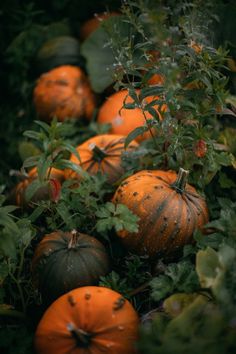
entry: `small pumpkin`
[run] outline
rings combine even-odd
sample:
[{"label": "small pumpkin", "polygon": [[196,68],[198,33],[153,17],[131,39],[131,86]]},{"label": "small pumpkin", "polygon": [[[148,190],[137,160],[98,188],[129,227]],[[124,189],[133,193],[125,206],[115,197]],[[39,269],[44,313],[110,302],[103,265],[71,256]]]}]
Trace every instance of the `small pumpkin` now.
[{"label": "small pumpkin", "polygon": [[139,172],[124,180],[118,188],[113,198],[113,202],[125,204],[130,210],[140,218],[139,225],[139,230],[136,234],[123,230],[117,233],[127,248],[139,254],[148,254],[151,258],[155,258],[159,256],[168,257],[177,254],[180,249],[185,245],[193,242],[193,232],[208,222],[208,210],[205,200],[196,192],[195,188],[187,183],[188,170],[180,169],[178,175],[173,171],[160,171],[144,170]]},{"label": "small pumpkin", "polygon": [[51,70],[48,72],[40,76],[35,87],[33,95],[34,95],[34,102],[37,113],[39,117],[48,121],[52,120],[55,116],[59,121],[63,121],[68,118],[83,118],[91,119],[95,108],[95,99],[90,86],[88,79],[80,68],[69,65],[63,65]]},{"label": "small pumpkin", "polygon": [[76,38],[69,36],[59,36],[48,40],[45,42],[39,50],[36,57],[36,65],[40,74],[41,74],[61,65],[81,65],[80,46],[79,42]]},{"label": "small pumpkin", "polygon": [[34,285],[40,292],[45,303],[50,303],[63,294],[75,288],[88,285],[95,285],[99,280],[100,276],[104,276],[109,270],[109,260],[105,248],[100,241],[93,237],[76,231],[68,232],[64,232],[59,230],[47,235],[45,235],[36,248],[32,262],[32,276]]},{"label": "small pumpkin", "polygon": [[[129,95],[127,90],[123,90],[115,93],[108,97],[107,99],[99,109],[97,121],[102,124],[107,123],[111,123],[111,128],[109,132],[112,134],[119,134],[127,136],[130,133],[136,128],[144,125],[146,122],[143,112],[140,108],[129,109],[123,108],[123,103],[130,103],[134,101]],[[166,105],[163,105],[159,108],[156,104],[155,109],[160,119],[162,119],[161,112],[166,111]],[[139,142],[151,137],[150,132],[146,132],[135,139]],[[153,100],[159,98],[156,96],[149,96],[142,101],[146,104],[149,103]],[[153,119],[152,115],[148,112],[145,112],[146,119]]]},{"label": "small pumpkin", "polygon": [[68,354],[72,353],[83,354],[96,354],[100,353],[109,354],[132,354],[136,353],[135,344],[138,338],[138,330],[139,320],[136,312],[130,302],[118,293],[110,289],[103,287],[90,286],[75,289],[57,299],[46,311],[38,325],[35,335],[35,346],[37,354]]},{"label": "small pumpkin", "polygon": [[[126,151],[130,152],[134,150],[138,147],[138,143],[134,141],[130,143],[126,150],[124,149],[125,137],[121,135],[107,134],[103,134],[91,138],[86,141],[82,144],[78,146],[76,150],[78,151],[80,158],[80,162],[75,155],[72,155],[70,159],[72,163],[75,163],[79,165],[90,174],[94,175],[99,172],[106,174],[110,183],[113,183],[120,179],[124,173],[124,170],[121,164],[122,160],[122,153]],[[67,179],[75,179],[75,178],[79,179],[80,177],[77,173],[69,169],[65,174]]]},{"label": "small pumpkin", "polygon": [[43,186],[38,189],[33,196],[29,202],[26,198],[26,189],[38,176],[36,166],[29,171],[29,172],[27,177],[16,185],[13,193],[15,197],[15,204],[23,208],[32,205],[32,203],[37,203],[38,201],[50,199],[54,201],[57,201],[59,197],[61,188],[61,183],[65,180],[64,171],[53,168],[51,170],[50,175],[48,179]]}]

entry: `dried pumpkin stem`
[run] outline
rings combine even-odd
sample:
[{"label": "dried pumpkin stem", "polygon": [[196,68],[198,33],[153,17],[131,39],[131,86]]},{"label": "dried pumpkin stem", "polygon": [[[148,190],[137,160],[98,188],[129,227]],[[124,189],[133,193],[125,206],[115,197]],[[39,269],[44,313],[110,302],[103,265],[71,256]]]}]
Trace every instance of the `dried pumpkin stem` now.
[{"label": "dried pumpkin stem", "polygon": [[176,181],[170,186],[175,189],[178,193],[183,193],[185,189],[187,183],[189,172],[190,171],[185,170],[182,168],[180,168],[178,174]]},{"label": "dried pumpkin stem", "polygon": [[95,145],[92,150],[93,154],[93,159],[97,162],[99,162],[103,160],[107,155],[104,151],[97,146]]},{"label": "dried pumpkin stem", "polygon": [[72,323],[69,323],[67,326],[67,328],[75,339],[76,339],[77,346],[81,348],[85,348],[89,346],[91,342],[92,334],[90,334],[83,330],[74,326]]},{"label": "dried pumpkin stem", "polygon": [[75,248],[77,244],[78,240],[79,234],[76,230],[72,230],[71,233],[71,238],[68,245],[68,249]]}]

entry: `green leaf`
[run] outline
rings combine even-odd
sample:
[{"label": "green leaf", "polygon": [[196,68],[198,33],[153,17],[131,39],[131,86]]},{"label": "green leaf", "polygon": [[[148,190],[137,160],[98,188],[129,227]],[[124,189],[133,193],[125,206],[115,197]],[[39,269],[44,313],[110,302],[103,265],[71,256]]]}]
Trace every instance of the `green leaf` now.
[{"label": "green leaf", "polygon": [[23,164],[23,168],[31,167],[36,166],[40,158],[40,156],[32,156],[30,157],[29,157],[25,160]]},{"label": "green leaf", "polygon": [[197,253],[196,260],[196,271],[198,275],[200,283],[203,288],[207,288],[212,287],[215,281],[215,279],[219,273],[222,267],[219,261],[218,253],[214,250],[209,247],[205,250],[201,250]]},{"label": "green leaf", "polygon": [[62,159],[54,164],[53,164],[55,168],[60,169],[70,169],[74,171],[79,175],[86,178],[88,175],[88,173],[79,166],[79,165],[72,162],[68,160]]},{"label": "green leaf", "polygon": [[31,200],[34,195],[37,191],[42,185],[42,183],[37,179],[33,180],[26,188],[25,193],[25,198],[27,202]]},{"label": "green leaf", "polygon": [[93,89],[96,93],[101,93],[106,88],[114,82],[114,75],[119,66],[116,65],[116,61],[115,56],[110,43],[110,37],[105,28],[113,28],[117,36],[121,39],[128,38],[130,33],[130,24],[124,21],[124,16],[113,16],[102,22],[104,26],[101,26],[89,36],[81,46],[81,54],[85,57],[87,65],[87,69],[90,79],[91,84]]},{"label": "green leaf", "polygon": [[126,149],[130,143],[134,140],[139,136],[143,134],[148,131],[148,127],[146,126],[141,126],[136,128],[130,133],[129,133],[125,140],[124,148]]}]

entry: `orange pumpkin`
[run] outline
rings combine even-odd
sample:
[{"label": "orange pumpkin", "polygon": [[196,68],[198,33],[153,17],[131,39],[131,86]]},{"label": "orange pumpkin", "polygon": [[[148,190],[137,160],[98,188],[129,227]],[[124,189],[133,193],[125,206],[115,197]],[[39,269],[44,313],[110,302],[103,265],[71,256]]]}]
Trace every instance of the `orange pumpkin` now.
[{"label": "orange pumpkin", "polygon": [[103,12],[105,13],[94,14],[94,17],[90,19],[83,23],[80,30],[80,37],[83,42],[88,36],[89,38],[90,34],[94,32],[100,25],[102,21],[107,19],[112,16],[116,16],[120,14],[116,12]]},{"label": "orange pumpkin", "polygon": [[90,86],[88,79],[80,68],[68,65],[60,66],[40,76],[34,90],[34,102],[38,115],[43,119],[49,121],[55,116],[60,122],[68,118],[79,118],[84,117],[91,120],[95,107],[95,99]]},{"label": "orange pumpkin", "polygon": [[201,228],[204,224],[208,222],[208,212],[205,200],[196,192],[195,188],[187,183],[187,171],[180,169],[178,176],[174,171],[152,171],[145,170],[137,173],[123,181],[113,197],[113,202],[125,204],[133,213],[139,216],[139,230],[136,234],[123,230],[118,233],[126,247],[131,250],[139,254],[147,254],[152,258],[159,256],[171,256],[177,253],[185,245],[193,242],[193,233],[197,228]]},{"label": "orange pumpkin", "polygon": [[[111,125],[110,134],[116,134],[127,135],[131,132],[136,128],[144,125],[146,122],[144,115],[141,109],[139,108],[130,109],[122,108],[124,102],[129,103],[133,102],[133,100],[128,94],[128,90],[123,90],[113,94],[104,102],[99,111],[97,119],[99,123],[110,123]],[[164,103],[160,109],[157,105],[154,107],[160,119],[162,119],[161,112],[166,111],[166,106]],[[138,141],[142,141],[146,139],[151,137],[150,132],[146,132],[135,139]],[[143,103],[149,103],[153,100],[159,99],[157,96],[149,96],[143,100]],[[145,112],[146,119],[152,119],[153,117],[149,112]]]},{"label": "orange pumpkin", "polygon": [[138,316],[131,304],[118,293],[108,288],[90,286],[92,287],[84,287],[73,290],[57,299],[45,312],[37,328],[35,336],[35,346],[37,354],[96,354],[100,353],[109,354],[136,354],[135,343],[138,337],[138,327],[139,321]]},{"label": "orange pumpkin", "polygon": [[[78,152],[80,157],[80,162],[75,155],[71,155],[70,161],[79,165],[90,174],[94,175],[99,172],[106,174],[110,183],[116,182],[124,174],[124,170],[121,164],[122,160],[122,153],[126,151],[130,152],[134,150],[138,147],[138,143],[134,141],[130,143],[126,150],[124,148],[125,137],[121,135],[108,134],[104,134],[93,137],[89,139],[82,144],[77,147]],[[80,177],[77,173],[69,169],[66,173],[66,179],[79,179]]]},{"label": "orange pumpkin", "polygon": [[61,184],[64,180],[64,172],[58,169],[52,168],[50,174],[49,179],[46,183],[46,185],[39,188],[36,192],[29,203],[26,199],[26,189],[38,176],[36,166],[29,171],[29,172],[27,177],[22,181],[18,183],[13,194],[15,195],[15,202],[17,206],[24,207],[29,206],[30,203],[48,199],[57,200],[59,196]]}]

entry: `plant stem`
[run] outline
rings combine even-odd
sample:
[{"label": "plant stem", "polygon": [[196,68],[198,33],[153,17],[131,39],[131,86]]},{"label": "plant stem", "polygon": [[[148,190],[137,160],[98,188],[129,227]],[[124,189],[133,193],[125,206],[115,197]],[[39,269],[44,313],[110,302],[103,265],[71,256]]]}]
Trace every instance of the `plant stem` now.
[{"label": "plant stem", "polygon": [[180,168],[178,173],[176,181],[170,186],[175,189],[178,193],[183,193],[185,189],[187,183],[187,179],[189,174],[189,171],[185,170],[182,168]]},{"label": "plant stem", "polygon": [[96,145],[95,145],[92,150],[93,154],[93,158],[96,162],[100,162],[108,155],[105,152]]}]

